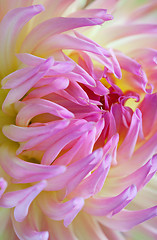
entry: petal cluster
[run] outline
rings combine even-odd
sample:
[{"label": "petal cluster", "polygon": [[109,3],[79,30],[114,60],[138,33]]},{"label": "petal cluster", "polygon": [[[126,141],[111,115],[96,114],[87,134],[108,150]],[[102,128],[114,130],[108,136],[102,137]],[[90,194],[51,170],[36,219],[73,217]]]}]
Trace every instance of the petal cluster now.
[{"label": "petal cluster", "polygon": [[38,1],[9,1],[0,0],[0,7],[1,14],[0,31],[0,63],[1,95],[0,99],[1,109],[0,125],[1,129],[0,138],[0,215],[4,222],[0,228],[0,238],[7,239],[36,240],[40,239],[73,240],[77,239],[110,240],[134,239],[138,236],[142,237],[143,231],[148,239],[157,239],[156,226],[157,207],[156,196],[157,146],[157,86],[156,82],[157,72],[157,51],[155,41],[157,34],[156,18],[154,13],[157,7],[155,1],[138,2],[134,1],[93,1],[54,0]]}]

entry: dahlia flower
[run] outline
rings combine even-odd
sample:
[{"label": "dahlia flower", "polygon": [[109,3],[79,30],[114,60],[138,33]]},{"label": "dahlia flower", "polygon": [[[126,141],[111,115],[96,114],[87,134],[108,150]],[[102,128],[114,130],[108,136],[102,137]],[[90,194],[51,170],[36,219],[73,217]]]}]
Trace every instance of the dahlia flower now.
[{"label": "dahlia flower", "polygon": [[0,239],[7,240],[49,240],[94,240],[157,239],[157,193],[156,189],[157,149],[157,37],[156,13],[157,0],[109,0],[82,1],[72,0],[0,0],[0,69],[1,87],[0,92],[1,114],[0,123],[1,129],[0,140]]}]

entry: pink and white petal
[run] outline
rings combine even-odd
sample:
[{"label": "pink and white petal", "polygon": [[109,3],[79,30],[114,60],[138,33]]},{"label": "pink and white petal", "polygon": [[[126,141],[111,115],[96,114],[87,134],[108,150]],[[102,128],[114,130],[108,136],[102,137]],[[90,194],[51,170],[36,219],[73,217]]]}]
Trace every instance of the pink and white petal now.
[{"label": "pink and white petal", "polygon": [[40,98],[54,92],[56,92],[60,90],[63,90],[67,88],[69,84],[69,82],[68,78],[62,77],[58,78],[57,78],[49,84],[38,88],[32,91],[26,96],[25,100],[35,98]]},{"label": "pink and white petal", "polygon": [[[1,16],[0,18],[2,18],[6,15],[7,12],[16,8],[27,7],[32,5],[33,1],[34,0],[29,0],[25,2],[26,1],[18,0],[12,0],[10,3],[10,0],[6,0],[5,3],[5,5],[3,1],[4,0],[0,0],[0,8]],[[1,22],[1,19],[0,20]]]},{"label": "pink and white petal", "polygon": [[70,119],[74,117],[73,113],[72,113],[65,108],[57,104],[47,100],[43,99],[31,99],[31,100],[24,101],[26,105],[20,110],[16,117],[16,124],[22,127],[28,126],[29,123],[32,118],[40,114],[47,113],[57,116],[61,118],[65,118]]},{"label": "pink and white petal", "polygon": [[27,216],[29,207],[31,203],[41,191],[45,188],[47,183],[46,180],[44,180],[28,188],[10,192],[5,193],[0,200],[0,206],[6,208],[10,208],[15,207],[14,214],[16,220],[20,222]]},{"label": "pink and white petal", "polygon": [[37,73],[32,76],[32,77],[28,79],[26,78],[24,82],[24,83],[21,84],[17,86],[17,87],[10,90],[4,102],[2,107],[5,112],[11,104],[14,103],[22,98],[27,92],[28,91],[32,88],[35,83],[39,81],[39,79],[45,75],[50,67],[52,63],[51,57],[45,61],[45,62],[40,65],[39,71],[35,72]]},{"label": "pink and white petal", "polygon": [[157,206],[154,206],[154,207],[142,210],[137,211],[133,211],[123,210],[122,211],[111,218],[101,217],[103,218],[97,218],[98,221],[102,224],[112,229],[120,231],[125,232],[131,229],[137,225],[152,218],[157,216]]},{"label": "pink and white petal", "polygon": [[111,162],[111,157],[110,155],[106,155],[106,156],[98,168],[90,175],[83,180],[73,191],[70,195],[71,196],[80,196],[84,198],[85,199],[90,197],[96,194],[100,191],[103,186],[109,170]]},{"label": "pink and white petal", "polygon": [[79,198],[75,198],[63,203],[55,201],[54,199],[48,198],[44,195],[40,198],[39,199],[39,203],[40,207],[44,213],[45,214],[50,218],[57,221],[64,220],[64,225],[67,227],[73,220],[82,208],[84,204],[84,202],[83,198],[77,197]]},{"label": "pink and white petal", "polygon": [[[44,62],[44,61],[47,59],[43,58],[27,53],[20,53],[16,54],[17,58],[23,63],[26,65],[30,66],[31,67],[35,67],[40,64]],[[54,60],[51,56],[52,61]],[[52,64],[54,63],[53,61]]]},{"label": "pink and white petal", "polygon": [[48,231],[39,231],[30,223],[30,219],[28,217],[24,220],[21,222],[17,222],[14,217],[12,213],[12,222],[14,229],[15,232],[19,239],[32,240],[37,240],[41,239],[43,240],[47,240],[49,239],[49,235]]},{"label": "pink and white petal", "polygon": [[102,19],[98,18],[70,18],[56,17],[58,18],[54,18],[44,21],[46,22],[43,22],[36,27],[28,34],[23,43],[21,48],[21,52],[26,52],[30,53],[34,51],[37,46],[44,40],[56,34],[59,34],[63,32],[71,30],[77,28],[87,26],[92,26],[102,24],[104,21]]},{"label": "pink and white petal", "polygon": [[91,123],[84,123],[80,125],[81,126],[75,125],[71,126],[71,124],[67,130],[67,132],[65,131],[64,130],[63,135],[61,138],[57,139],[55,139],[55,141],[52,146],[52,141],[50,147],[48,148],[47,149],[43,156],[42,161],[42,163],[48,165],[52,163],[55,159],[57,156],[65,146],[74,140],[78,138],[84,133],[90,131],[90,130],[93,126],[93,124]]},{"label": "pink and white petal", "polygon": [[132,121],[131,122],[130,127],[126,136],[123,142],[119,148],[118,151],[118,162],[120,163],[125,161],[131,157],[134,151],[134,150],[137,140],[139,134],[139,130],[141,129],[140,125],[142,124],[142,118],[141,113],[139,109],[138,110],[137,108],[132,117]]},{"label": "pink and white petal", "polygon": [[126,189],[121,193],[118,195],[114,197],[98,198],[93,198],[86,200],[84,208],[84,212],[85,211],[89,214],[96,216],[103,216],[107,215],[112,216],[116,214],[122,210],[132,199],[136,196],[137,190],[135,185],[132,185]]},{"label": "pink and white petal", "polygon": [[29,127],[20,127],[12,124],[7,126],[4,126],[2,132],[3,130],[3,134],[8,138],[16,142],[22,142],[27,141],[33,138],[38,136],[47,134],[49,133],[54,134],[61,129],[65,128],[69,124],[69,120],[57,120],[59,121],[55,121],[39,125],[40,126],[34,126],[34,127],[30,125]]},{"label": "pink and white petal", "polygon": [[128,71],[126,72],[131,72],[133,74],[137,75],[141,75],[141,65],[135,60],[129,57],[121,52],[115,51],[115,56],[116,54],[117,59],[119,62],[120,66],[122,69]]},{"label": "pink and white petal", "polygon": [[1,151],[1,165],[4,170],[8,174],[16,181],[23,183],[29,183],[44,180],[44,179],[56,177],[57,175],[62,174],[66,170],[65,166],[47,166],[40,164],[36,164],[24,161],[15,156],[15,152],[13,152],[9,149],[8,151],[8,147],[2,146]]},{"label": "pink and white petal", "polygon": [[0,178],[0,199],[1,197],[5,191],[7,187],[7,182],[4,180],[6,179]]},{"label": "pink and white petal", "polygon": [[8,12],[2,20],[0,24],[0,32],[3,32],[3,36],[1,33],[0,40],[1,44],[0,45],[0,50],[1,54],[0,59],[1,63],[0,70],[1,75],[4,76],[11,72],[15,69],[16,63],[15,65],[16,60],[15,58],[16,44],[17,38],[21,30],[26,23],[34,16],[38,14],[45,9],[40,5],[33,5],[33,6],[22,8],[16,8]]},{"label": "pink and white petal", "polygon": [[[106,237],[99,224],[92,216],[88,215],[84,212],[80,212],[79,216],[76,218],[74,220],[72,224],[72,228],[77,238],[77,239],[92,240],[108,240],[108,238]],[[81,232],[80,230],[81,228]]]},{"label": "pink and white petal", "polygon": [[111,170],[109,174],[112,177],[120,177],[125,176],[130,173],[135,171],[143,165],[155,154],[156,154],[157,150],[156,142],[157,140],[157,134],[154,134],[151,138],[144,143],[141,147],[134,152],[131,159],[116,167],[112,169]]},{"label": "pink and white petal", "polygon": [[[87,172],[91,171],[100,161],[102,159],[103,153],[102,149],[98,149],[86,157],[78,161],[73,163],[68,166],[66,172],[62,174],[62,176],[55,177],[54,179],[50,179],[48,180],[48,184],[46,188],[47,191],[59,190],[64,188],[67,187],[70,189],[71,189],[81,181],[82,181],[82,178],[84,178],[85,172],[87,176]],[[83,171],[82,175],[80,175],[81,171]],[[87,170],[85,169],[88,168]],[[74,183],[73,181],[74,178]]]},{"label": "pink and white petal", "polygon": [[113,19],[112,15],[108,14],[107,15],[107,10],[105,9],[82,9],[84,10],[79,10],[69,15],[68,17],[85,17],[92,18],[90,17],[94,18],[92,17],[96,18],[99,18],[105,21],[108,21]]},{"label": "pink and white petal", "polygon": [[[78,37],[71,36],[67,34],[58,34],[56,35],[51,37],[42,42],[39,46],[38,48],[37,46],[34,52],[37,56],[39,54],[45,57],[50,55],[53,54],[54,51],[62,49],[69,49],[80,50],[94,53],[99,55],[101,54],[100,50],[94,42],[92,44],[91,42],[86,40],[87,39],[82,39],[77,36]],[[109,55],[108,53],[107,55]],[[104,51],[105,53],[105,50]]]},{"label": "pink and white petal", "polygon": [[[75,158],[80,152],[82,153],[82,149],[87,140],[87,135],[89,134],[83,134],[76,142],[69,151],[65,152],[62,156],[59,157],[55,160],[54,165],[67,165],[73,160],[71,159],[75,159]],[[77,160],[78,159],[74,160],[77,161]],[[79,150],[81,149],[81,151]]]},{"label": "pink and white petal", "polygon": [[150,125],[153,131],[155,134],[156,130],[155,124],[157,117],[157,93],[153,93],[155,94],[147,94],[144,99],[139,106],[139,108],[142,114],[142,119],[143,129],[145,137],[152,132],[150,129]]},{"label": "pink and white petal", "polygon": [[[31,67],[21,69],[14,72],[9,75],[2,80],[2,84],[4,84],[3,89],[17,88],[19,86],[26,82],[27,82],[31,83],[31,79],[40,72],[43,74],[45,71],[45,75],[47,72],[51,67],[54,63],[53,59],[51,57],[47,59],[46,59],[41,63],[33,68]],[[35,81],[34,85],[36,83]]]}]

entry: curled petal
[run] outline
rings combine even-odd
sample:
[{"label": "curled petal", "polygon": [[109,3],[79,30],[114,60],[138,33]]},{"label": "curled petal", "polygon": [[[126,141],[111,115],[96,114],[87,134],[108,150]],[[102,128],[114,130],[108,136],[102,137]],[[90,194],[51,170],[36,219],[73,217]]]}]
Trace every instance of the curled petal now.
[{"label": "curled petal", "polygon": [[7,187],[7,182],[2,178],[0,178],[0,199],[1,197],[5,191]]},{"label": "curled petal", "polygon": [[[0,160],[2,168],[13,178],[17,180],[18,182],[27,183],[39,181],[49,178],[51,178],[63,173],[66,169],[65,166],[47,166],[40,164],[36,164],[24,161],[15,156],[15,153],[11,151],[11,150],[4,146],[2,146],[1,149],[1,160]],[[3,187],[4,187],[5,182],[4,184],[2,181]]]},{"label": "curled petal", "polygon": [[29,207],[32,202],[37,196],[46,186],[47,183],[46,180],[44,180],[31,187],[24,189],[5,193],[0,200],[0,205],[1,207],[10,208],[15,207],[14,214],[16,221],[21,222],[23,221],[26,216],[27,216]]},{"label": "curled petal", "polygon": [[88,213],[95,216],[103,216],[108,215],[113,216],[113,215],[118,213],[119,212],[135,197],[137,192],[136,187],[134,184],[123,191],[122,193],[117,196],[108,198],[93,198],[86,200],[86,204],[85,205],[84,210]]},{"label": "curled petal", "polygon": [[72,195],[80,196],[84,198],[85,199],[95,195],[96,194],[100,191],[103,186],[109,170],[111,162],[111,156],[109,155],[107,155],[104,159],[100,165],[92,174],[87,177],[73,190]]},{"label": "curled petal", "polygon": [[[51,67],[52,63],[52,59],[50,58],[38,66],[35,68],[37,68],[35,72],[34,73],[31,77],[27,75],[25,77],[25,72],[24,75],[22,77],[22,83],[15,88],[11,89],[8,94],[3,104],[3,109],[5,110],[13,103],[14,103],[19,100],[32,88],[35,83],[39,81],[39,79],[45,75],[50,67]],[[14,72],[13,75],[11,73],[11,82],[17,81],[19,80],[18,78],[14,78]],[[21,72],[19,78],[21,79]],[[32,70],[31,68],[30,73]],[[22,70],[26,71],[23,69],[22,69]],[[16,72],[15,73],[16,75]]]},{"label": "curled petal", "polygon": [[47,100],[43,99],[32,99],[30,100],[25,101],[25,102],[26,105],[20,110],[16,117],[16,121],[17,125],[24,126],[28,126],[29,123],[31,119],[37,115],[45,113],[49,113],[50,114],[55,115],[62,118],[73,118],[74,116],[72,113],[65,108],[57,104]]},{"label": "curled petal", "polygon": [[58,18],[53,18],[46,21],[40,24],[31,31],[33,32],[30,32],[23,43],[21,50],[23,52],[32,52],[35,48],[37,46],[44,40],[56,34],[57,34],[70,30],[81,27],[87,26],[91,26],[100,24],[104,22],[102,19],[98,18],[70,18],[56,17]]},{"label": "curled petal", "polygon": [[118,161],[120,162],[125,161],[131,157],[132,155],[136,144],[140,129],[141,129],[142,119],[141,113],[139,109],[136,109],[136,110],[133,115],[132,118],[131,124],[128,132],[127,135],[118,150]]},{"label": "curled petal", "polygon": [[68,166],[66,172],[62,174],[62,176],[55,177],[53,180],[49,179],[48,184],[46,188],[47,191],[58,190],[59,190],[66,187],[66,192],[69,192],[73,190],[82,180],[100,161],[102,159],[103,153],[102,149],[98,149],[86,157],[78,161],[73,163]]},{"label": "curled petal", "polygon": [[26,23],[34,16],[38,14],[45,9],[40,5],[34,5],[29,7],[21,8],[16,8],[10,11],[5,15],[0,24],[0,30],[1,34],[2,32],[4,33],[0,35],[0,53],[1,51],[0,59],[1,63],[0,67],[0,71],[1,75],[5,75],[9,73],[15,69],[15,50],[17,38],[21,30]]},{"label": "curled petal", "polygon": [[16,220],[13,215],[12,213],[12,222],[14,230],[16,233],[19,239],[32,240],[37,240],[41,239],[44,240],[48,240],[49,236],[49,235],[48,231],[37,231],[37,230],[30,221],[28,217],[24,220],[21,222],[16,221]]},{"label": "curled petal", "polygon": [[142,210],[136,211],[132,211],[124,210],[117,214],[111,218],[96,218],[104,225],[110,227],[112,226],[113,229],[124,232],[129,230],[135,226],[147,220],[157,216],[157,206],[154,206],[154,207]]},{"label": "curled petal", "polygon": [[82,208],[84,204],[84,202],[83,198],[75,198],[68,201],[64,203],[60,203],[56,202],[52,199],[45,197],[41,197],[43,198],[39,199],[39,203],[42,210],[48,217],[54,220],[60,220],[64,219],[64,225],[67,227],[73,220]]}]

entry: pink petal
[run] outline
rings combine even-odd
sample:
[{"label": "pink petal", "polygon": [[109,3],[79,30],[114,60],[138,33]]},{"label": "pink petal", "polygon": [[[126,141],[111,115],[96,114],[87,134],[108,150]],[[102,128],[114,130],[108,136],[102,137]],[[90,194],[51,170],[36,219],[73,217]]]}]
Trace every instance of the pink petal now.
[{"label": "pink petal", "polygon": [[31,222],[28,217],[21,222],[17,222],[14,217],[13,215],[12,217],[12,222],[14,230],[17,235],[19,239],[32,240],[37,240],[41,239],[43,240],[47,240],[49,239],[49,235],[48,231],[41,231],[43,232],[37,231],[36,227],[32,224],[31,223]]},{"label": "pink petal", "polygon": [[103,155],[102,149],[98,149],[86,157],[68,166],[66,172],[62,174],[62,176],[55,177],[54,179],[48,181],[48,186],[47,184],[46,190],[50,191],[59,190],[65,187],[69,188],[69,190],[76,187],[85,176],[86,175],[99,163],[102,158],[102,153]]},{"label": "pink petal", "polygon": [[0,26],[0,30],[1,34],[3,32],[0,37],[0,43],[1,41],[0,50],[1,54],[0,59],[1,63],[0,70],[1,74],[6,75],[12,71],[13,71],[15,65],[15,61],[16,61],[14,56],[17,38],[21,30],[26,23],[34,16],[38,14],[45,9],[40,5],[34,5],[29,7],[21,8],[16,8],[7,13],[2,20]]},{"label": "pink petal", "polygon": [[[47,39],[40,44],[39,47],[36,47],[35,52],[35,54],[38,54],[46,56],[50,56],[51,53],[52,55],[54,51],[62,49],[69,49],[80,50],[94,53],[99,55],[101,54],[100,47],[101,46],[97,47],[97,46],[98,45],[93,42],[89,41],[87,41],[87,39],[80,39],[78,34],[77,37],[74,37],[67,34],[57,34]],[[106,50],[107,56],[109,55],[109,54]],[[103,50],[104,52],[106,51],[104,50]]]},{"label": "pink petal", "polygon": [[87,17],[92,18],[90,17],[99,18],[105,21],[111,20],[113,19],[112,15],[108,14],[107,15],[107,10],[105,9],[82,9],[84,10],[79,10],[74,13],[70,14],[70,17]]},{"label": "pink petal", "polygon": [[14,214],[16,221],[20,222],[23,221],[26,216],[27,216],[29,207],[32,202],[37,196],[46,186],[47,183],[46,180],[44,180],[31,187],[24,189],[16,191],[10,192],[5,193],[0,200],[0,205],[1,207],[10,208],[15,207]]},{"label": "pink petal", "polygon": [[[14,152],[11,152],[7,147],[3,146],[1,149],[1,165],[2,167],[6,172],[8,174],[17,181],[19,182],[26,183],[34,182],[44,180],[44,179],[56,177],[57,175],[61,174],[66,170],[65,166],[47,166],[40,164],[36,164],[24,161],[16,157]],[[2,181],[3,187],[3,192],[5,189],[5,182],[3,183]]]},{"label": "pink petal", "polygon": [[103,23],[103,20],[99,18],[68,18],[56,17],[58,18],[53,18],[46,21],[40,24],[31,31],[26,38],[23,43],[21,50],[23,52],[32,52],[35,48],[37,46],[44,40],[56,34],[57,34],[73,29],[81,27],[88,26],[98,25]]},{"label": "pink petal", "polygon": [[81,182],[80,185],[73,190],[72,195],[76,196],[80,196],[84,198],[85,199],[90,197],[96,194],[100,191],[103,186],[109,170],[111,162],[111,158],[110,155],[107,155],[102,162],[98,168],[90,175]]},{"label": "pink petal", "polygon": [[39,203],[42,210],[48,217],[54,220],[60,220],[64,219],[64,225],[67,227],[73,220],[82,208],[84,204],[84,202],[83,198],[75,198],[68,201],[64,203],[60,203],[56,202],[52,199],[45,197],[41,197],[43,198],[39,199]]},{"label": "pink petal", "polygon": [[137,192],[134,184],[126,189],[120,194],[118,196],[107,198],[93,198],[86,200],[86,204],[84,208],[85,211],[90,214],[96,216],[113,215],[120,211],[135,197]]},{"label": "pink petal", "polygon": [[56,92],[60,90],[66,89],[67,88],[69,84],[69,80],[68,79],[64,77],[60,77],[60,78],[53,79],[53,81],[49,84],[38,88],[30,92],[25,99],[25,100],[33,98],[40,98],[54,92]]},{"label": "pink petal", "polygon": [[59,105],[47,100],[43,99],[33,99],[25,101],[26,105],[20,110],[16,117],[16,124],[20,126],[28,126],[29,123],[31,119],[37,115],[45,113],[47,113],[63,118],[73,118],[74,116],[72,113],[65,108]]},{"label": "pink petal", "polygon": [[[49,58],[43,63],[39,66],[38,65],[36,73],[32,76],[33,77],[28,78],[22,79],[22,83],[15,88],[11,89],[8,94],[3,104],[3,109],[5,109],[11,104],[17,101],[23,97],[33,86],[37,81],[46,74],[48,70],[51,66],[52,65],[52,61],[51,58]],[[16,78],[16,81],[18,81],[18,78]],[[23,81],[24,79],[24,83]],[[14,79],[13,80],[14,82]]]},{"label": "pink petal", "polygon": [[106,226],[111,227],[116,230],[120,231],[124,231],[124,232],[129,230],[135,226],[149,219],[157,216],[157,206],[154,207],[142,210],[136,211],[130,211],[124,210],[117,214],[111,218],[99,218],[98,220],[103,224]]},{"label": "pink petal", "polygon": [[3,127],[3,131],[4,135],[8,137],[10,139],[16,142],[22,142],[27,141],[34,137],[41,136],[39,135],[44,135],[48,133],[54,134],[61,129],[66,127],[69,123],[69,121],[67,120],[57,120],[59,121],[48,122],[50,123],[45,123],[45,124],[33,127],[31,125],[28,127],[21,127],[14,125],[10,124],[12,125],[5,126]]},{"label": "pink petal", "polygon": [[144,135],[146,136],[151,132],[150,127],[151,126],[152,131],[155,126],[155,122],[157,118],[157,93],[153,93],[155,94],[146,95],[144,99],[140,105],[139,106],[140,111],[141,109],[142,116],[142,120]]},{"label": "pink petal", "polygon": [[132,156],[136,143],[139,133],[140,127],[141,129],[140,125],[142,124],[141,120],[141,113],[139,109],[136,109],[136,110],[133,115],[132,118],[131,124],[128,132],[127,135],[118,150],[118,161],[120,162],[124,161],[128,159]]},{"label": "pink petal", "polygon": [[69,126],[68,130],[67,128],[67,133],[65,130],[62,134],[64,135],[60,138],[55,140],[55,141],[52,146],[52,141],[50,147],[48,148],[44,154],[42,159],[42,163],[48,165],[52,163],[55,159],[57,156],[65,146],[75,139],[76,139],[81,136],[81,135],[87,131],[89,131],[93,125],[94,124],[88,123],[84,124],[83,122],[80,126],[78,125]]},{"label": "pink petal", "polygon": [[7,182],[2,178],[0,178],[0,199],[1,197],[5,191],[7,187]]}]

